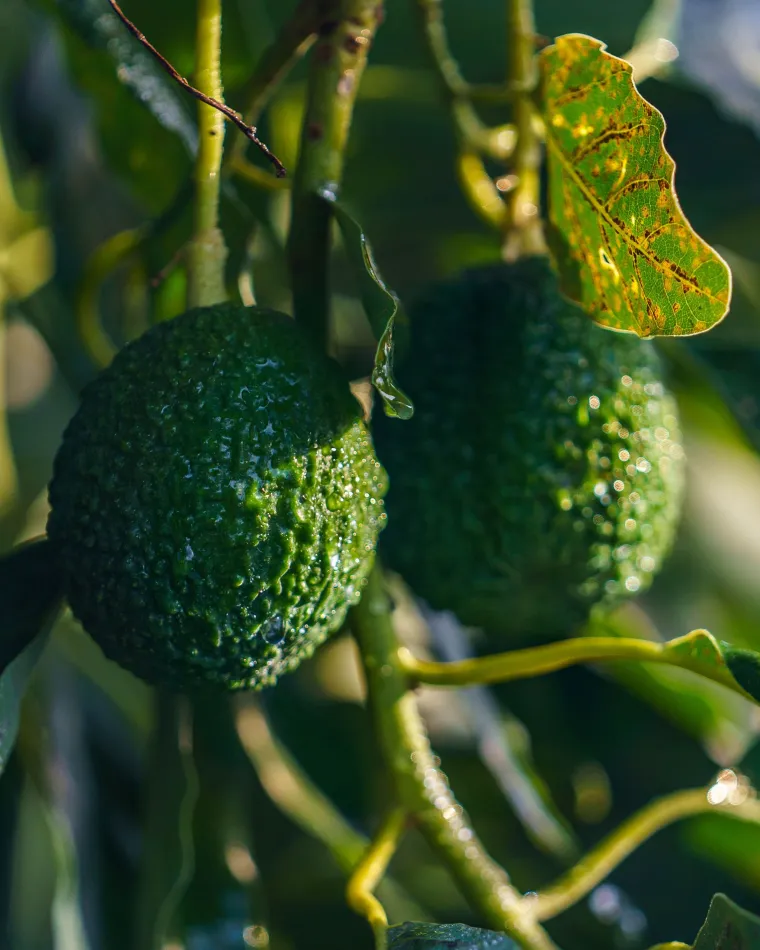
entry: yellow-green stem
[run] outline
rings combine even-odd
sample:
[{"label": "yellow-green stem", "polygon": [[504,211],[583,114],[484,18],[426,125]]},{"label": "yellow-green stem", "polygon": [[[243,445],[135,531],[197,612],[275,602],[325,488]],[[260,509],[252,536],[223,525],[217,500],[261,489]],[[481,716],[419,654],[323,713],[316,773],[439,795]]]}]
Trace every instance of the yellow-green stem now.
[{"label": "yellow-green stem", "polygon": [[737,805],[711,803],[705,788],[682,791],[660,798],[631,817],[553,885],[526,900],[536,920],[551,919],[574,905],[584,897],[645,841],[655,833],[675,821],[707,812],[720,811],[738,819],[756,822],[760,820],[760,802],[752,800]]},{"label": "yellow-green stem", "polygon": [[752,697],[741,688],[724,665],[704,663],[698,654],[688,653],[678,649],[686,637],[661,643],[635,638],[597,637],[579,637],[540,646],[456,662],[444,663],[416,659],[406,648],[399,652],[399,662],[410,681],[439,686],[464,686],[493,684],[543,675],[578,664],[627,660],[668,664],[692,671],[716,682],[754,702]]},{"label": "yellow-green stem", "polygon": [[517,181],[507,198],[508,213],[506,222],[503,255],[506,260],[513,260],[522,255],[544,253],[546,249],[540,218],[540,179],[541,149],[536,131],[532,94],[536,80],[535,55],[535,31],[532,6],[532,0],[508,0],[508,29],[509,81],[514,97],[513,120],[518,134],[513,157],[513,168]]},{"label": "yellow-green stem", "polygon": [[391,860],[397,849],[405,827],[406,815],[403,809],[395,808],[386,818],[352,874],[346,889],[346,899],[350,907],[369,922],[375,935],[376,950],[386,950],[388,919],[384,908],[374,893],[385,875]]},{"label": "yellow-green stem", "polygon": [[432,751],[414,694],[409,691],[407,675],[398,660],[399,646],[393,627],[381,569],[375,566],[360,603],[352,615],[352,626],[360,648],[367,682],[368,701],[382,751],[393,779],[399,802],[455,876],[468,899],[496,929],[504,930],[527,950],[549,950],[555,946],[546,933],[526,911],[526,905],[502,868],[490,857],[470,825],[469,820],[455,799]]},{"label": "yellow-green stem", "polygon": [[[220,112],[203,103],[198,103],[199,142],[195,170],[195,214],[194,235],[188,250],[188,306],[206,306],[218,303],[227,299],[224,276],[227,251],[223,236],[218,226],[222,160],[224,137],[224,117]],[[197,0],[196,64],[195,81],[197,88],[207,95],[222,102],[223,92],[220,63],[221,53],[222,0]]]},{"label": "yellow-green stem", "polygon": [[355,101],[371,44],[383,12],[382,3],[377,0],[341,0],[336,5],[334,19],[325,21],[318,39],[311,52],[306,108],[302,128],[299,158],[293,185],[292,210],[288,246],[295,317],[318,344],[324,347],[327,343],[329,320],[329,264],[331,211],[328,203],[318,196],[324,191],[337,195],[343,173],[344,157]]}]

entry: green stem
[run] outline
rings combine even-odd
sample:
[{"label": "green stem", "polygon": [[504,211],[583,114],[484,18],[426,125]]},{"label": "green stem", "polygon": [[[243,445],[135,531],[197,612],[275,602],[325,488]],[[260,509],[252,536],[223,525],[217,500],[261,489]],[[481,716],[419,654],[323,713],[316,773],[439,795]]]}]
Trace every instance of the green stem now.
[{"label": "green stem", "polygon": [[661,643],[636,638],[592,637],[573,638],[542,646],[449,663],[418,660],[406,648],[399,652],[399,664],[411,681],[438,686],[465,686],[494,684],[539,676],[583,663],[605,662],[626,660],[667,664],[689,670],[733,690],[753,702],[753,698],[740,687],[724,665],[706,663],[699,654],[689,654],[680,648],[688,636]]},{"label": "green stem", "polygon": [[351,875],[346,891],[347,903],[358,914],[364,917],[370,924],[375,935],[376,950],[386,950],[388,919],[382,904],[373,894],[386,873],[391,860],[397,849],[406,825],[406,814],[403,809],[397,808],[390,812]]},{"label": "green stem", "polygon": [[361,601],[353,613],[353,627],[362,656],[367,682],[369,704],[384,756],[393,778],[400,803],[451,870],[469,900],[496,929],[503,929],[528,950],[549,950],[555,946],[546,933],[527,913],[521,895],[511,884],[505,871],[490,857],[470,826],[468,819],[454,797],[434,755],[413,693],[409,691],[407,675],[398,662],[399,647],[390,616],[390,607],[380,568],[374,567]]},{"label": "green stem", "polygon": [[327,342],[329,319],[329,265],[331,212],[329,204],[319,194],[325,191],[336,195],[342,178],[345,151],[356,97],[373,38],[383,13],[382,3],[377,0],[341,0],[335,10],[335,19],[326,23],[311,53],[307,98],[301,137],[299,160],[294,178],[291,222],[288,241],[295,317],[323,348]]},{"label": "green stem", "polygon": [[531,96],[536,82],[535,55],[535,31],[532,6],[532,0],[508,0],[508,27],[509,81],[514,97],[514,122],[518,133],[513,159],[513,166],[517,181],[507,198],[508,211],[503,250],[505,260],[513,260],[522,255],[546,253],[546,249],[540,218],[540,181],[541,149],[535,127],[535,110]]},{"label": "green stem", "polygon": [[[199,143],[195,169],[195,215],[194,236],[189,246],[188,259],[189,270],[188,303],[190,307],[214,305],[226,299],[224,272],[227,251],[223,236],[218,225],[224,131],[224,115],[204,103],[198,104]],[[221,50],[222,0],[197,0],[196,64],[195,79],[198,90],[221,102],[223,93],[220,64]]]},{"label": "green stem", "polygon": [[682,791],[660,798],[631,817],[553,885],[530,898],[526,898],[536,919],[541,921],[553,918],[574,905],[594,888],[626,858],[654,833],[678,820],[707,812],[721,811],[732,817],[753,822],[760,821],[760,802],[748,801],[739,805],[711,803],[704,788]]}]

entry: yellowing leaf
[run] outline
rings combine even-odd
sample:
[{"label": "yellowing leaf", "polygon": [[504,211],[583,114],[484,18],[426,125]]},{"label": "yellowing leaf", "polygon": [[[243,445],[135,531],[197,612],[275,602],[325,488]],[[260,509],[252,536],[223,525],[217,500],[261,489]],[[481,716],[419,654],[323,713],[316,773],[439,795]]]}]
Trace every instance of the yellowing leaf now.
[{"label": "yellowing leaf", "polygon": [[731,275],[725,261],[693,231],[680,208],[674,189],[674,162],[663,146],[665,124],[662,115],[639,95],[633,83],[630,64],[605,52],[601,41],[571,33],[540,53],[540,62],[549,187],[549,241],[560,275],[562,292],[580,304],[600,324],[642,336],[696,334],[707,330],[724,317],[730,303]]}]

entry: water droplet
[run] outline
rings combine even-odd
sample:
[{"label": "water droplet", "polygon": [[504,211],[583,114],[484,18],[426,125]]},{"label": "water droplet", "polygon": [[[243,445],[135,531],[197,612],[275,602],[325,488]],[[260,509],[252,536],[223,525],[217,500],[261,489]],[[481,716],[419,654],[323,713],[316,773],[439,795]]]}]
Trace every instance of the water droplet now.
[{"label": "water droplet", "polygon": [[266,642],[275,645],[281,644],[285,638],[284,627],[284,623],[282,617],[278,615],[272,618],[264,625],[260,628],[260,633]]}]

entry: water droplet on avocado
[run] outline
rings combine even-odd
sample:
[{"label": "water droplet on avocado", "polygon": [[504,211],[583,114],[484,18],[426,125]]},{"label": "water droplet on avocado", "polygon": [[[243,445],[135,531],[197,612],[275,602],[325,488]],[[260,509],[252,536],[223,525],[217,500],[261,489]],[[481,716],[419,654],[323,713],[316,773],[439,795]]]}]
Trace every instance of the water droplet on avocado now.
[{"label": "water droplet on avocado", "polygon": [[285,639],[284,626],[284,622],[281,616],[278,615],[271,618],[260,630],[261,635],[266,642],[275,645],[279,645]]}]

